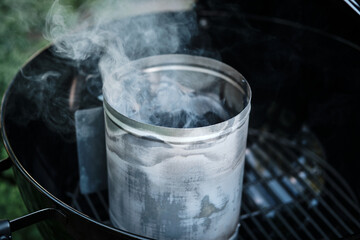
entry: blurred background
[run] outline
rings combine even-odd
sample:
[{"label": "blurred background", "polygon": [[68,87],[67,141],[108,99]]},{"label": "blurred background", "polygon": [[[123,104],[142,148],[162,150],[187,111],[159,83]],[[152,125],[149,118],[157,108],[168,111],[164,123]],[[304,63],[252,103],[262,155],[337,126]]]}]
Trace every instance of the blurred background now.
[{"label": "blurred background", "polygon": [[[46,15],[54,1],[52,0],[38,0],[34,1],[22,0],[0,0],[0,90],[1,98],[12,79],[20,67],[36,52],[50,43],[43,38],[43,30],[45,26]],[[14,182],[12,169],[0,174],[0,219],[6,218],[13,219],[21,216],[27,213],[26,209],[17,187]],[[21,239],[25,240],[42,239],[36,227],[33,226],[19,231],[13,234],[13,239]],[[77,0],[63,0],[62,3],[69,7],[70,10],[76,10],[83,1]],[[0,154],[2,159],[7,156],[1,141],[1,149]]]}]

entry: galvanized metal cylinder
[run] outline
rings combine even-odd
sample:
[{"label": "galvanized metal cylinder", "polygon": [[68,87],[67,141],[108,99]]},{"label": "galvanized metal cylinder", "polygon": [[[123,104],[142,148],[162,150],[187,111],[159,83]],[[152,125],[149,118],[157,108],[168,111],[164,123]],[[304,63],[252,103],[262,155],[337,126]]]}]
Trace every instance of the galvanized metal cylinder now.
[{"label": "galvanized metal cylinder", "polygon": [[239,219],[246,144],[251,93],[250,88],[243,76],[231,67],[213,59],[186,55],[160,55],[135,61],[125,68],[123,75],[135,67],[149,75],[166,73],[173,71],[195,76],[196,81],[188,82],[186,87],[191,87],[200,92],[208,92],[219,97],[234,113],[231,118],[217,124],[195,128],[173,128],[157,126],[140,122],[127,117],[117,111],[104,95],[105,120],[110,212],[111,221],[117,227],[130,232],[151,238],[162,239],[229,239],[236,233]]}]

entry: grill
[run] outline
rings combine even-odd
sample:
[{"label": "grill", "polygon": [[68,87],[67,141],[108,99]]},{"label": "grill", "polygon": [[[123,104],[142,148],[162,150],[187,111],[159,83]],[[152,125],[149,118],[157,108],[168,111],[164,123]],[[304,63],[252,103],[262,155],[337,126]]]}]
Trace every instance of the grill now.
[{"label": "grill", "polygon": [[[360,239],[359,164],[357,146],[359,125],[358,108],[360,67],[359,36],[355,35],[360,18],[348,5],[355,7],[357,1],[329,0],[329,8],[319,16],[318,12],[323,10],[323,4],[308,0],[271,2],[233,1],[199,1],[194,10],[198,17],[199,31],[186,46],[182,46],[177,53],[200,55],[220,60],[238,70],[249,80],[253,93],[242,196],[239,234],[238,239]],[[88,240],[139,239],[139,237],[115,227],[109,218],[109,199],[107,190],[88,194],[81,194],[76,128],[73,124],[75,111],[99,108],[102,115],[101,80],[98,76],[98,55],[82,61],[75,61],[58,56],[55,47],[50,46],[31,59],[16,76],[6,92],[1,111],[1,131],[10,158],[0,161],[0,171],[13,165],[15,178],[30,214],[11,221],[0,221],[0,236],[11,237],[11,232],[36,223],[45,239],[84,239]],[[129,59],[133,60],[150,56],[152,48],[136,49],[139,51],[130,51]],[[165,12],[152,13],[166,18],[181,15],[192,16],[193,12]],[[57,89],[56,91],[45,91],[41,81],[30,81],[28,76],[44,76],[43,82]],[[296,2],[300,4],[297,11],[290,12]],[[159,20],[159,26],[168,23]],[[134,35],[127,44],[133,43]],[[168,54],[165,49],[160,55]]]},{"label": "grill", "polygon": [[[250,129],[246,159],[241,215],[239,220],[241,225],[239,232],[239,239],[332,239],[353,236],[356,240],[356,233],[360,231],[360,211],[356,196],[344,180],[323,158],[323,151],[314,136],[309,132],[307,128],[303,128],[301,135],[292,140],[271,133]],[[78,185],[73,192],[67,192],[67,196],[71,198],[71,206],[104,224],[111,225],[108,213],[108,192],[104,191],[91,194],[81,194]]]}]

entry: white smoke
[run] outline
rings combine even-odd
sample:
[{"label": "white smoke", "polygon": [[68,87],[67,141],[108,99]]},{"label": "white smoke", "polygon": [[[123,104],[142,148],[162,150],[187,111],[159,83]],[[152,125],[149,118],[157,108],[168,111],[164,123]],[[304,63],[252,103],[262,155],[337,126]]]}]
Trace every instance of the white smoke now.
[{"label": "white smoke", "polygon": [[[55,53],[61,57],[70,59],[80,63],[90,62],[94,59],[98,59],[98,66],[91,66],[86,69],[91,74],[96,74],[95,67],[99,68],[104,87],[103,91],[108,102],[119,112],[133,119],[147,123],[172,127],[184,127],[201,126],[211,124],[207,122],[201,123],[203,115],[212,112],[224,119],[229,117],[221,105],[221,100],[213,96],[198,95],[191,90],[168,78],[162,78],[158,83],[151,83],[139,69],[134,69],[133,74],[127,77],[120,76],[119,72],[124,65],[132,60],[143,57],[164,54],[168,54],[186,51],[186,45],[190,42],[192,37],[198,33],[196,17],[194,13],[148,14],[135,17],[129,17],[131,11],[137,13],[143,13],[149,8],[158,8],[157,11],[166,11],[170,8],[181,9],[184,5],[188,6],[191,1],[120,1],[110,0],[98,1],[82,8],[88,10],[75,13],[63,6],[56,0],[48,14],[46,28],[45,37],[55,44]],[[164,118],[170,119],[172,123],[164,122]]]}]

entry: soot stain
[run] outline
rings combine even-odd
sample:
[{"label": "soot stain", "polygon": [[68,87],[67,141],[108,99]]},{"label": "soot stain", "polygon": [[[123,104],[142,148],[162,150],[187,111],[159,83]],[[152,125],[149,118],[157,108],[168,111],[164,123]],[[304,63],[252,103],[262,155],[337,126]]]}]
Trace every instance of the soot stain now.
[{"label": "soot stain", "polygon": [[181,227],[181,219],[178,214],[185,209],[183,199],[176,199],[176,196],[171,196],[172,194],[168,192],[165,192],[161,194],[155,195],[151,192],[151,183],[146,175],[143,171],[133,168],[128,168],[129,175],[133,176],[129,182],[129,187],[128,191],[133,195],[135,199],[145,203],[141,213],[141,228],[144,233],[151,232],[152,231],[155,238],[163,237],[173,239],[180,238],[186,232],[184,227]]},{"label": "soot stain", "polygon": [[204,219],[203,223],[201,225],[205,227],[204,232],[209,229],[212,221],[211,219],[211,215],[218,213],[224,210],[226,207],[228,203],[228,200],[226,200],[224,204],[221,208],[217,208],[213,203],[211,203],[208,195],[206,195],[202,200],[201,204],[201,208],[200,213],[195,217],[198,218]]}]

